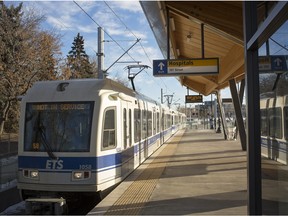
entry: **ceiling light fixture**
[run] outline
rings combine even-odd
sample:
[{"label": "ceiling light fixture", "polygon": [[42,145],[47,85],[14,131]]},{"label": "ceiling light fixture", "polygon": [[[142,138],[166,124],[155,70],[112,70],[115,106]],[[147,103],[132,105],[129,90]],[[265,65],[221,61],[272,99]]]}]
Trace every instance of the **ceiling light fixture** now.
[{"label": "ceiling light fixture", "polygon": [[186,36],[187,42],[191,42],[192,40],[192,33],[191,32]]}]

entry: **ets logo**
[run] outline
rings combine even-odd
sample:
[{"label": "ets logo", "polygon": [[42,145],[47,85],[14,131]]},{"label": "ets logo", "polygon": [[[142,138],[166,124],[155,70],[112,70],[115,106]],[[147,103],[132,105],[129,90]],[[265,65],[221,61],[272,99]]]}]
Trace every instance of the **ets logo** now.
[{"label": "ets logo", "polygon": [[47,160],[46,163],[46,169],[63,169],[63,160]]}]

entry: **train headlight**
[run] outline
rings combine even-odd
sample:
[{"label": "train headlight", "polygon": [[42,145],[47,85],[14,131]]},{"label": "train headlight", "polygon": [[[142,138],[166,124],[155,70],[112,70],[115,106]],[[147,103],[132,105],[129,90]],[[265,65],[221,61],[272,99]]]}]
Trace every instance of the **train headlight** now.
[{"label": "train headlight", "polygon": [[23,171],[23,176],[27,178],[35,179],[39,179],[39,174],[38,170],[32,170],[26,169],[24,170]]},{"label": "train headlight", "polygon": [[91,171],[84,170],[86,171],[73,171],[72,174],[72,180],[85,180],[90,178],[91,176]]},{"label": "train headlight", "polygon": [[82,179],[83,177],[83,172],[74,172],[73,175],[73,179],[78,180],[78,179]]},{"label": "train headlight", "polygon": [[39,176],[39,172],[34,170],[30,172],[30,177],[36,179],[38,179]]}]

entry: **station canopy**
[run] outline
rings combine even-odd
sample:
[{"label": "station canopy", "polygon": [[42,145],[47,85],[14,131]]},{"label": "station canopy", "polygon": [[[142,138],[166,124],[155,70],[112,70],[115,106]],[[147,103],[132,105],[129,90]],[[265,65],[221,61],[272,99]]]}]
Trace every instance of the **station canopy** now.
[{"label": "station canopy", "polygon": [[[238,82],[245,78],[244,43],[242,6],[243,2],[239,1],[202,1],[141,1],[140,3],[158,44],[164,57],[167,58],[167,16],[169,17],[170,59],[219,58],[219,74],[213,75],[185,75],[176,77],[182,85],[190,89],[206,96],[219,90],[229,86],[229,80],[234,79]],[[264,14],[265,10],[265,3],[259,2],[258,7],[258,11]],[[204,51],[202,48],[202,41],[204,45]]]}]

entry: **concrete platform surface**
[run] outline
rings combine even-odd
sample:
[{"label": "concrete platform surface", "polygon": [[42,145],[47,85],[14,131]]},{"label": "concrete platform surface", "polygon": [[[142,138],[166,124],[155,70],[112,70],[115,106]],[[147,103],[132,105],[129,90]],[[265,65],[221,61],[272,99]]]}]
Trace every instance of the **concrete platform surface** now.
[{"label": "concrete platform surface", "polygon": [[223,134],[218,134],[213,130],[188,130],[179,132],[156,152],[116,188],[91,211],[88,215],[96,215],[101,214],[116,215],[190,215],[194,214],[215,215],[247,215],[247,184],[246,161],[246,152],[242,152],[240,141],[228,141],[223,139]]}]

